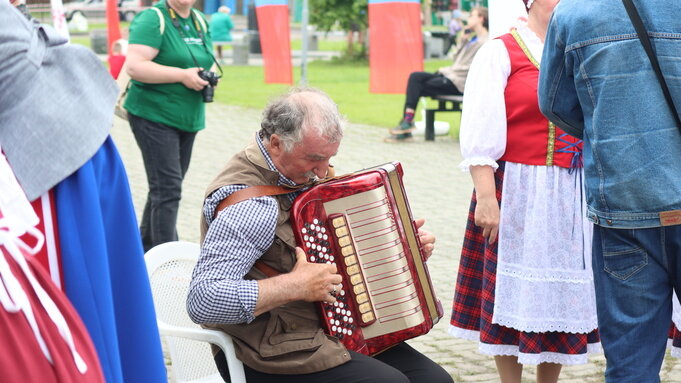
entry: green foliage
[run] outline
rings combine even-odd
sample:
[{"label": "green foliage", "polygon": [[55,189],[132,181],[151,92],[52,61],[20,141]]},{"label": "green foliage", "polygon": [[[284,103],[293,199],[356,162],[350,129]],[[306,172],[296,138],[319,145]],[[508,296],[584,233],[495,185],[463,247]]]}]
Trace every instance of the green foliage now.
[{"label": "green foliage", "polygon": [[355,43],[351,46],[346,45],[342,50],[341,48],[341,53],[340,57],[333,57],[332,60],[341,63],[361,63],[368,64],[368,49],[366,45],[358,44]]},{"label": "green foliage", "polygon": [[353,24],[359,25],[361,29],[365,29],[368,24],[368,0],[310,0],[310,23],[317,26],[320,30],[329,31],[337,26],[342,30],[351,30]]},{"label": "green foliage", "polygon": [[[321,89],[328,93],[338,104],[341,111],[351,122],[386,128],[395,126],[402,116],[405,94],[374,94],[369,92],[369,68],[366,62],[337,61],[314,61],[308,64],[308,84]],[[264,84],[263,68],[254,66],[226,66],[224,76],[216,90],[215,98],[216,102],[261,109],[267,104],[270,99],[286,92],[289,86],[278,84]],[[432,72],[438,68],[449,64],[450,60],[430,60],[426,62],[424,70]],[[294,82],[298,83],[300,76],[300,68],[294,66]],[[451,112],[437,116],[451,122],[454,116]]]}]

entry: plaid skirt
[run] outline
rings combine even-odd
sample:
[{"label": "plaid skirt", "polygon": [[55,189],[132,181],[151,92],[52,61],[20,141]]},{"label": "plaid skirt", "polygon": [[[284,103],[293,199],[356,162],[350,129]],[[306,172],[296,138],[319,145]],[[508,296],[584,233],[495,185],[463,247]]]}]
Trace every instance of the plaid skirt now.
[{"label": "plaid skirt", "polygon": [[[475,225],[474,216],[476,205],[475,191],[473,192],[458,273],[449,332],[455,336],[479,340],[481,352],[492,355],[509,355],[518,356],[520,364],[536,364],[547,362],[565,364],[578,364],[588,362],[586,353],[601,351],[597,329],[587,334],[555,332],[525,332],[491,323],[494,310],[497,257],[497,243],[487,246],[480,227]],[[500,161],[499,168],[495,173],[496,192],[497,199],[501,204],[504,168],[504,163]]]}]

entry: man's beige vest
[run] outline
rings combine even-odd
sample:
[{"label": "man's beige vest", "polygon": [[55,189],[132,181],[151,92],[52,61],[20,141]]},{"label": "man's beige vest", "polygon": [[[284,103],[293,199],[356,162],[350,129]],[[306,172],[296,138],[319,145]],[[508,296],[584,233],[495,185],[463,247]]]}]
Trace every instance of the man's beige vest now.
[{"label": "man's beige vest", "polygon": [[[317,310],[313,302],[295,301],[260,315],[249,324],[227,325],[212,324],[205,327],[224,331],[233,337],[237,356],[243,363],[256,370],[272,374],[306,374],[320,371],[340,365],[350,360],[350,355],[342,344],[335,338],[326,335],[321,328]],[[231,159],[207,189],[205,198],[221,187],[227,185],[242,184],[250,186],[265,185],[277,185],[279,174],[270,170],[262,153],[256,143],[252,143]],[[281,273],[291,272],[295,264],[295,241],[289,218],[291,203],[286,194],[274,197],[279,203],[279,213],[273,244],[259,259]],[[253,268],[246,275],[245,279],[256,280],[267,278],[260,270]],[[204,239],[209,225],[201,218],[201,243]]]}]

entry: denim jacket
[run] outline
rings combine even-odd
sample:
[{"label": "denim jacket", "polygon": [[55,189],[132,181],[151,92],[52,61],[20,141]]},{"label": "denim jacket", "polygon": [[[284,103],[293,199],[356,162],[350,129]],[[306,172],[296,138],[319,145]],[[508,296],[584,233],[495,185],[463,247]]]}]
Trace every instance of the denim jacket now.
[{"label": "denim jacket", "polygon": [[[681,223],[681,205],[681,135],[643,48],[629,19],[621,0],[600,0],[596,1],[562,0],[555,9],[547,32],[540,73],[539,90],[540,110],[552,121],[568,133],[584,139],[584,170],[589,219],[600,226],[615,228],[642,228]],[[675,103],[681,107],[681,2],[669,0],[634,0],[647,29]]]}]

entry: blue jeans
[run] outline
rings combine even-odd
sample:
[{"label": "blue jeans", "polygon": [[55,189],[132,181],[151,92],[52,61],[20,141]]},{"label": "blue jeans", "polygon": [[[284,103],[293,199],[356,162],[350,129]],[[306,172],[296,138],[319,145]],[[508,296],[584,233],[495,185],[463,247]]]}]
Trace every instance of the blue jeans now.
[{"label": "blue jeans", "polygon": [[593,270],[595,281],[599,328],[602,343],[607,361],[605,376],[606,382],[631,383],[660,382],[659,373],[664,356],[669,328],[671,323],[673,290],[679,291],[679,278],[681,274],[681,226],[674,226],[640,229],[612,229],[596,226],[594,231],[593,252]]},{"label": "blue jeans", "polygon": [[149,190],[141,221],[140,228],[144,252],[159,244],[177,240],[176,224],[182,188],[182,183],[189,166],[194,141],[196,134],[183,131],[163,124],[150,121],[140,117],[129,114],[129,122],[138,145],[141,151],[147,177]]}]

